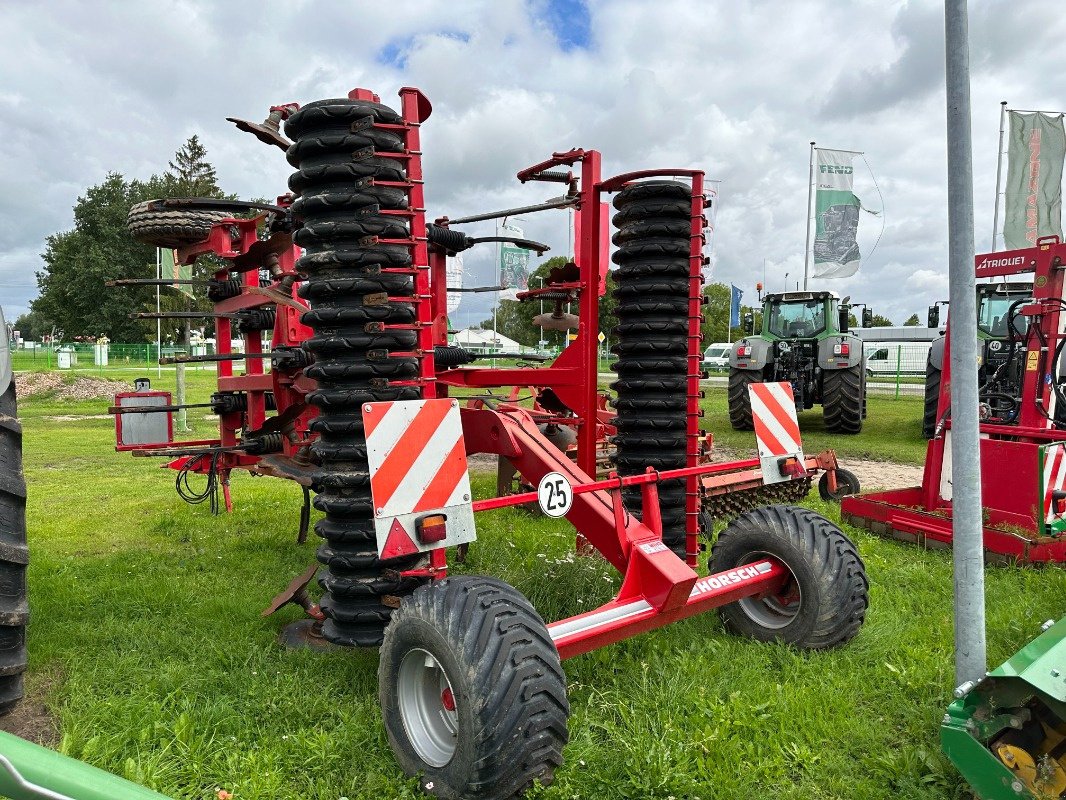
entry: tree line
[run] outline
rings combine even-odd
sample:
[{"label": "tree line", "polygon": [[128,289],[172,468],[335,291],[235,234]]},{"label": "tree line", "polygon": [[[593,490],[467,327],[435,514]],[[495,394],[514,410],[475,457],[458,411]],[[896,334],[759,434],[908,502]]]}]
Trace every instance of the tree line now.
[{"label": "tree line", "polygon": [[[132,312],[155,310],[155,287],[106,287],[107,280],[156,277],[156,248],[133,241],[126,230],[126,218],[131,206],[146,200],[171,197],[226,197],[218,184],[215,168],[208,162],[206,149],[195,134],[180,147],[164,172],[144,180],[129,179],[116,172],[109,173],[101,183],[88,188],[73,206],[74,227],[47,237],[41,269],[35,273],[40,294],[31,303],[30,312],[19,317],[13,325],[25,340],[39,341],[54,331],[63,331],[64,339],[106,337],[116,342],[155,341],[156,321],[130,319]],[[194,287],[193,298],[166,287],[161,292],[162,310],[210,310],[204,287]],[[175,341],[188,340],[189,321],[163,320],[163,338]],[[194,277],[207,278],[211,267],[207,263],[194,265]]]}]

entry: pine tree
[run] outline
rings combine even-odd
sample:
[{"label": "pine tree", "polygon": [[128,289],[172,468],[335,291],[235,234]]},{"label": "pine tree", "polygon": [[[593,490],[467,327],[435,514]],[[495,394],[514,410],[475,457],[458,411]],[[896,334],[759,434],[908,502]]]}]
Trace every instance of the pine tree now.
[{"label": "pine tree", "polygon": [[215,168],[207,160],[207,151],[195,133],[182,146],[176,153],[174,159],[168,163],[169,170],[164,174],[168,182],[169,193],[173,196],[198,197],[220,197],[223,193],[218,185]]}]

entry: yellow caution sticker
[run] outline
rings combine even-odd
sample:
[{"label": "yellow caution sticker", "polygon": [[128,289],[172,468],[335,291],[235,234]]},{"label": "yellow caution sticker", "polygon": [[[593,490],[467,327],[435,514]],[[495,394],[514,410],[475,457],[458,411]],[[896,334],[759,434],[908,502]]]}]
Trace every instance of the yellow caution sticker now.
[{"label": "yellow caution sticker", "polygon": [[1036,371],[1038,367],[1039,352],[1033,351],[1028,353],[1026,367],[1026,371]]}]

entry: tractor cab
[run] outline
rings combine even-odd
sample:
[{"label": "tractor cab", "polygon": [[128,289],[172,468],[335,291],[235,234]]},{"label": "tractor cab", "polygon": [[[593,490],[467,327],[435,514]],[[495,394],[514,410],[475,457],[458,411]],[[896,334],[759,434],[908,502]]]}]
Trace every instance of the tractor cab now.
[{"label": "tractor cab", "polygon": [[1017,313],[1018,307],[1032,299],[1033,287],[1032,282],[1004,282],[993,284],[977,284],[977,293],[978,335],[980,339],[1009,339],[1009,325],[1011,316],[1017,336],[1024,336],[1028,325],[1028,319]]},{"label": "tractor cab", "polygon": [[833,292],[786,292],[777,294],[768,294],[764,299],[763,322],[763,335],[769,338],[782,339],[793,339],[816,338],[827,330],[827,326],[834,323],[838,315],[839,297]]}]

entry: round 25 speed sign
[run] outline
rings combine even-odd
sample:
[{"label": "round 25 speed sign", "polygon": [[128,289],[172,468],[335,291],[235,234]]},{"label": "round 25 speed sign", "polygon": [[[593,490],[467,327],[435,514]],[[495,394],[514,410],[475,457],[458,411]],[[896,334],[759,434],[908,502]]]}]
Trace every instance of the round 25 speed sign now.
[{"label": "round 25 speed sign", "polygon": [[538,501],[540,508],[545,515],[551,517],[562,517],[570,510],[573,500],[573,490],[567,477],[557,472],[550,472],[543,476],[538,485]]}]

